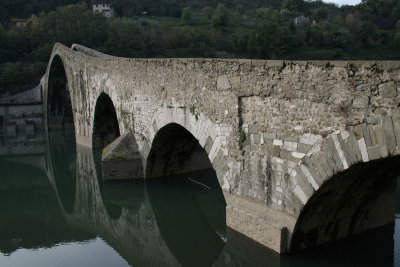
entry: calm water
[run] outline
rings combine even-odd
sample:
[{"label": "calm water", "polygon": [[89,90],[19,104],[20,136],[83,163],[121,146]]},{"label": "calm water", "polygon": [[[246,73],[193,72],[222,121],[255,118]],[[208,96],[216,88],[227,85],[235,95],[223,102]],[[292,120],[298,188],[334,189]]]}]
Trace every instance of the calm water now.
[{"label": "calm water", "polygon": [[225,227],[225,202],[212,170],[193,173],[184,177],[172,177],[145,182],[102,183],[98,152],[75,146],[73,137],[60,134],[51,134],[49,138],[39,134],[34,137],[20,136],[6,139],[0,136],[0,266],[30,266],[34,267],[55,266],[400,266],[400,182],[398,178],[396,224],[327,246],[323,246],[301,253],[279,256]]}]

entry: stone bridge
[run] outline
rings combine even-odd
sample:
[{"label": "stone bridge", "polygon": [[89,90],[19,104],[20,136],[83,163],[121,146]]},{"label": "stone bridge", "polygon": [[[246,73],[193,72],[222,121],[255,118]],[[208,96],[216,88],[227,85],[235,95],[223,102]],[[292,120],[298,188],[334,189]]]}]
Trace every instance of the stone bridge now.
[{"label": "stone bridge", "polygon": [[282,61],[203,59],[129,59],[109,56],[79,45],[73,45],[71,49],[56,43],[51,55],[43,86],[44,111],[47,128],[74,128],[77,143],[89,147],[123,151],[124,155],[113,153],[107,160],[116,165],[128,157],[136,168],[130,171],[130,178],[146,178],[170,175],[213,166],[226,201],[226,222],[229,227],[280,253],[309,247],[342,238],[394,222],[396,178],[399,174],[400,132],[400,62]]}]

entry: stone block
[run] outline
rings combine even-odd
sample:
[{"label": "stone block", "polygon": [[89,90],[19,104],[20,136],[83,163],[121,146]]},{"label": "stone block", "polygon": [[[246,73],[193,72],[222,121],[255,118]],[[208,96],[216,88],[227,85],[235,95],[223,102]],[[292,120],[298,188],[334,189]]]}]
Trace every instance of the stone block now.
[{"label": "stone block", "polygon": [[283,68],[284,64],[284,61],[282,60],[268,60],[267,63],[267,67],[280,69]]},{"label": "stone block", "polygon": [[383,97],[390,98],[395,97],[396,95],[396,83],[395,85],[394,81],[391,81],[389,82],[388,82],[381,84],[378,86],[379,90],[379,95]]},{"label": "stone block", "polygon": [[258,152],[259,150],[259,145],[255,144],[250,144],[250,150],[253,152]]},{"label": "stone block", "polygon": [[296,142],[296,144],[299,140],[299,137],[297,136],[284,136],[283,139],[285,141]]},{"label": "stone block", "polygon": [[381,157],[379,147],[377,146],[373,146],[375,147],[369,147],[368,150],[368,155],[370,160],[376,160],[380,158]]},{"label": "stone block", "polygon": [[282,150],[281,149],[279,156],[281,159],[292,160],[292,156],[290,151]]},{"label": "stone block", "polygon": [[318,135],[308,134],[304,134],[304,135],[299,137],[299,143],[301,143],[309,145],[313,145],[318,142],[318,140],[322,139],[322,136]]},{"label": "stone block", "polygon": [[368,129],[370,137],[371,142],[371,146],[376,146],[378,144],[377,141],[376,135],[373,125],[368,125]]},{"label": "stone block", "polygon": [[253,134],[253,140],[255,144],[260,144],[261,141],[260,134]]},{"label": "stone block", "polygon": [[371,147],[372,145],[370,134],[366,123],[363,123],[362,125],[362,129],[365,141],[367,147]]},{"label": "stone block", "polygon": [[365,140],[366,139],[362,138],[358,140],[357,140],[360,152],[361,152],[361,154],[363,162],[368,162],[369,160],[367,148],[365,141]]},{"label": "stone block", "polygon": [[292,157],[293,157],[297,159],[302,159],[306,154],[305,153],[293,152],[291,153]]},{"label": "stone block", "polygon": [[209,136],[207,139],[206,143],[205,144],[204,148],[207,153],[208,154],[209,154],[214,143],[213,139]]},{"label": "stone block", "polygon": [[318,154],[314,154],[310,159],[311,159],[313,164],[315,167],[315,169],[319,175],[316,177],[319,177],[321,180],[319,185],[322,185],[324,181],[326,181],[331,175],[331,170],[330,172],[327,162],[326,164],[326,159],[324,158],[323,153],[316,153]]},{"label": "stone block", "polygon": [[279,147],[283,146],[283,141],[278,139],[274,139],[273,141],[273,145],[276,146],[281,146]]},{"label": "stone block", "polygon": [[230,77],[230,83],[232,87],[232,89],[236,90],[240,89],[241,85],[241,80],[240,76],[234,76]]},{"label": "stone block", "polygon": [[381,158],[385,158],[389,156],[389,154],[386,144],[385,144],[381,146],[380,146],[379,150]]},{"label": "stone block", "polygon": [[369,103],[369,96],[367,95],[361,95],[363,96],[356,97],[353,101],[353,108],[360,109],[364,109],[368,107]]},{"label": "stone block", "polygon": [[358,140],[364,137],[362,127],[362,125],[358,125],[354,127],[353,131],[356,138]]},{"label": "stone block", "polygon": [[264,143],[268,145],[272,145],[273,143],[273,139],[264,139]]},{"label": "stone block", "polygon": [[375,127],[374,125],[374,129],[376,138],[377,145],[381,147],[381,146],[386,145],[384,137],[383,129],[381,125],[376,125]]},{"label": "stone block", "polygon": [[260,149],[261,153],[266,154],[268,154],[268,146],[266,144],[262,144],[261,146],[260,144]]},{"label": "stone block", "polygon": [[341,145],[342,150],[344,151],[344,155],[349,166],[362,160],[361,154],[359,149],[358,147],[358,143],[355,136],[352,132],[349,132],[349,138],[345,141],[342,140],[340,135],[339,137],[338,135],[338,139]]},{"label": "stone block", "polygon": [[295,170],[296,174],[296,180],[297,184],[301,187],[302,191],[305,193],[308,198],[312,196],[314,192],[314,188],[313,187],[307,179],[306,175],[303,172],[299,166],[297,166]]},{"label": "stone block", "polygon": [[301,153],[305,153],[305,154],[309,152],[312,147],[312,145],[302,144],[304,143],[298,143],[298,146],[297,151]]},{"label": "stone block", "polygon": [[231,88],[231,86],[228,79],[227,75],[220,75],[217,80],[217,88],[220,90],[226,90]]},{"label": "stone block", "polygon": [[335,133],[331,133],[332,138],[328,138],[323,144],[322,146],[322,150],[326,158],[334,173],[336,173],[346,168],[344,166],[345,164],[347,167],[347,162],[345,162],[345,158],[339,142],[337,137]]},{"label": "stone block", "polygon": [[277,134],[275,133],[264,133],[263,136],[264,134],[264,139],[276,139],[277,138]]},{"label": "stone block", "polygon": [[284,141],[283,145],[283,149],[288,150],[286,151],[290,151],[292,152],[297,150],[297,143],[295,142],[288,141]]},{"label": "stone block", "polygon": [[391,116],[386,116],[383,121],[383,131],[386,144],[390,155],[394,155],[394,154],[396,150],[396,141],[393,127],[392,120]]},{"label": "stone block", "polygon": [[303,163],[304,164],[300,164],[300,168],[301,170],[305,176],[310,185],[312,186],[314,190],[318,190],[320,186],[318,185],[310,171],[309,171],[307,166]]},{"label": "stone block", "polygon": [[268,149],[269,155],[274,157],[278,157],[281,149],[280,148],[279,146],[269,145],[268,144]]},{"label": "stone block", "polygon": [[219,162],[223,156],[224,154],[222,149],[218,149],[220,150],[218,151],[216,156],[215,157],[212,162],[213,167],[216,169],[217,169],[217,166]]},{"label": "stone block", "polygon": [[392,118],[393,126],[396,139],[397,145],[399,148],[400,146],[400,116],[397,116],[397,114],[394,114]]},{"label": "stone block", "polygon": [[[317,168],[314,163],[310,158],[306,156],[306,157],[303,158],[303,166],[304,164],[307,168],[313,179],[318,186],[318,188],[322,185],[323,181],[323,179],[321,179],[320,175],[317,170]],[[304,170],[303,171],[304,173]]]},{"label": "stone block", "polygon": [[258,128],[257,124],[249,124],[248,127],[248,133],[250,134],[254,134],[258,133]]},{"label": "stone block", "polygon": [[154,119],[152,126],[155,134],[156,133],[158,132],[157,124],[155,120]]},{"label": "stone block", "polygon": [[368,124],[375,124],[373,125],[379,124],[380,120],[379,117],[373,116],[374,117],[370,116],[366,118],[366,120]]}]

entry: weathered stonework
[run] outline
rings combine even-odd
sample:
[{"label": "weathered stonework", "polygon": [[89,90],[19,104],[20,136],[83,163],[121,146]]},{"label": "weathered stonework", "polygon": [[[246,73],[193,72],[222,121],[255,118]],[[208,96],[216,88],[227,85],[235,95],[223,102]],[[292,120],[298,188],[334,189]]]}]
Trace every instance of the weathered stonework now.
[{"label": "weathered stonework", "polygon": [[[358,163],[393,157],[400,153],[400,118],[399,112],[400,62],[355,62],[232,60],[210,59],[128,59],[108,56],[78,45],[73,50],[58,44],[54,47],[47,73],[43,95],[46,103],[49,74],[54,56],[59,56],[64,65],[71,97],[77,143],[91,146],[96,101],[101,93],[106,93],[112,100],[115,107],[121,135],[130,131],[134,133],[144,165],[149,154],[155,136],[160,129],[171,123],[179,124],[191,133],[205,150],[216,172],[227,201],[227,223],[231,227],[280,253],[290,249],[290,241],[298,218],[311,197],[331,178]],[[327,240],[317,238],[315,245]]]}]

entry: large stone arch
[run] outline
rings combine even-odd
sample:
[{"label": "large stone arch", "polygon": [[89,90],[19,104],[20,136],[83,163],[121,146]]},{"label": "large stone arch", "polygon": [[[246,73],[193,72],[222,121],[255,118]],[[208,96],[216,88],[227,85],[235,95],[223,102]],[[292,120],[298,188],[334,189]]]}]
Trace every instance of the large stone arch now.
[{"label": "large stone arch", "polygon": [[379,122],[361,124],[344,131],[337,131],[322,139],[317,140],[308,153],[299,161],[290,173],[292,193],[290,197],[292,202],[300,203],[296,212],[297,221],[290,239],[290,250],[302,249],[342,238],[394,222],[395,196],[395,187],[396,179],[400,172],[399,143],[399,126],[400,122],[398,112],[394,111],[392,116],[381,117]]},{"label": "large stone arch", "polygon": [[222,189],[226,192],[230,190],[229,178],[231,174],[226,156],[228,150],[224,147],[224,143],[218,134],[218,126],[212,122],[201,113],[197,111],[178,104],[174,107],[163,106],[152,116],[150,128],[143,134],[148,144],[148,149],[143,149],[143,158],[147,160],[156,135],[162,128],[171,124],[176,124],[182,127],[194,137],[207,154],[208,158],[212,165],[217,175],[218,180]]},{"label": "large stone arch", "polygon": [[45,122],[48,129],[59,129],[74,128],[75,115],[72,103],[73,99],[71,96],[71,92],[73,84],[65,64],[63,57],[54,52],[48,66],[44,89],[44,110]]}]

